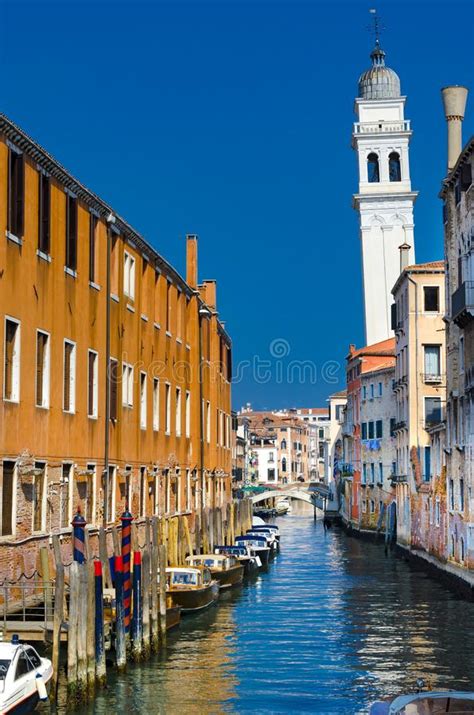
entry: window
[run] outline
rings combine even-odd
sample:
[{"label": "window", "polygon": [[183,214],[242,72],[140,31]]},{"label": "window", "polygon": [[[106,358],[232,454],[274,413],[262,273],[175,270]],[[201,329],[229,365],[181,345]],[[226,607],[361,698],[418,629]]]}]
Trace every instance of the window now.
[{"label": "window", "polygon": [[118,412],[118,362],[115,358],[110,358],[109,367],[109,397],[110,401],[109,404],[109,416],[110,420],[115,421],[117,420]]},{"label": "window", "polygon": [[391,152],[389,156],[389,180],[392,182],[397,182],[401,181],[401,172],[400,157],[397,152]]},{"label": "window", "polygon": [[425,397],[425,421],[427,425],[438,424],[441,420],[441,398],[437,397]]},{"label": "window", "polygon": [[87,397],[88,401],[88,416],[92,418],[97,418],[98,414],[98,353],[92,350],[88,350],[88,393]]},{"label": "window", "polygon": [[375,435],[377,439],[381,439],[383,436],[383,421],[381,420],[377,420],[376,423],[376,435]]},{"label": "window", "polygon": [[180,436],[181,434],[181,388],[176,388],[176,405],[175,426],[176,436]]},{"label": "window", "polygon": [[187,468],[186,473],[186,511],[190,512],[192,509],[192,499],[191,476],[191,470]]},{"label": "window", "polygon": [[392,438],[395,434],[395,432],[396,418],[390,418],[390,435]]},{"label": "window", "polygon": [[133,300],[135,295],[135,258],[125,250],[124,255],[124,279],[123,289],[124,295]]},{"label": "window", "polygon": [[375,502],[374,500],[370,500],[370,512],[371,514],[375,513]]},{"label": "window", "polygon": [[24,652],[20,652],[17,663],[16,667],[15,676],[15,680],[17,680],[28,674],[34,668],[30,665],[29,661]]},{"label": "window", "polygon": [[370,153],[367,158],[367,162],[368,180],[369,183],[378,183],[380,180],[379,159],[376,153]]},{"label": "window", "polygon": [[459,510],[460,512],[464,512],[465,505],[464,486],[464,479],[460,477],[459,484]]},{"label": "window", "polygon": [[122,405],[129,408],[133,407],[133,366],[123,362],[122,369]]},{"label": "window", "polygon": [[147,423],[147,386],[146,377],[147,377],[145,372],[141,372],[140,375],[140,429],[146,429]]},{"label": "window", "polygon": [[61,529],[68,528],[72,519],[72,486],[73,465],[70,463],[63,463],[59,491],[60,489],[60,502],[59,525]]},{"label": "window", "polygon": [[44,462],[35,462],[32,488],[33,502],[33,531],[43,531],[43,506],[44,498],[45,476],[45,470],[46,466]]},{"label": "window", "polygon": [[319,443],[319,458],[324,458],[325,447],[324,443]]},{"label": "window", "polygon": [[372,485],[375,484],[375,463],[372,462],[370,465],[371,479],[371,483]]},{"label": "window", "polygon": [[77,198],[71,194],[67,193],[66,196],[66,260],[65,262],[66,268],[73,272],[77,270]]},{"label": "window", "polygon": [[464,539],[462,536],[460,539],[460,561],[463,562],[464,562],[465,558],[465,550]]},{"label": "window", "polygon": [[75,384],[76,362],[76,344],[68,340],[64,340],[64,353],[63,360],[64,364],[63,381],[63,410],[71,414],[75,412]]},{"label": "window", "polygon": [[373,439],[375,435],[374,434],[374,423],[373,421],[369,421],[368,424],[368,439]]},{"label": "window", "polygon": [[268,469],[267,472],[267,476],[268,482],[272,482],[275,481],[275,469]]},{"label": "window", "polygon": [[367,509],[367,502],[366,500],[362,500],[362,512],[365,513],[366,513]]},{"label": "window", "polygon": [[153,383],[153,431],[159,431],[159,380],[156,378],[154,378]]},{"label": "window", "polygon": [[440,345],[424,345],[424,363],[425,379],[435,378],[439,377],[440,373]]},{"label": "window", "polygon": [[165,386],[165,433],[169,435],[170,434],[171,418],[171,386],[167,383]]},{"label": "window", "polygon": [[176,314],[177,318],[176,331],[176,337],[182,340],[182,335],[183,317],[182,313],[184,302],[182,293],[179,289],[177,292],[177,309]]},{"label": "window", "polygon": [[94,214],[90,212],[89,225],[89,279],[90,283],[96,284],[98,277],[98,264],[97,237],[98,217]]},{"label": "window", "polygon": [[439,287],[435,286],[423,286],[424,296],[424,312],[439,312]]},{"label": "window", "polygon": [[435,524],[438,528],[440,525],[440,498],[438,497],[436,498],[435,507]]},{"label": "window", "polygon": [[15,402],[19,402],[20,390],[20,323],[13,319],[5,318],[5,336],[4,359],[4,399]]},{"label": "window", "polygon": [[269,462],[273,462],[274,460],[274,454],[273,452],[269,452],[268,460]]},{"label": "window", "polygon": [[287,448],[287,444],[285,439],[284,438],[281,442],[281,450],[286,450]]},{"label": "window", "polygon": [[38,221],[38,250],[45,255],[49,255],[50,251],[50,198],[51,194],[50,187],[50,180],[47,175],[40,171],[38,178],[38,185],[39,197],[38,204],[39,208]]},{"label": "window", "polygon": [[424,481],[430,481],[431,475],[431,446],[424,446],[424,473],[423,475]]},{"label": "window", "polygon": [[142,260],[142,265],[141,288],[141,293],[140,310],[142,315],[147,317],[149,314],[149,302],[148,279],[148,261],[143,255]]},{"label": "window", "polygon": [[8,179],[8,233],[19,239],[22,238],[24,231],[24,159],[23,154],[16,149],[10,146],[9,150]]},{"label": "window", "polygon": [[83,515],[86,520],[95,524],[95,503],[96,475],[96,465],[93,463],[88,463],[86,469],[86,478],[78,482],[77,485],[78,492],[83,506]]},{"label": "window", "polygon": [[283,457],[282,460],[281,466],[282,472],[286,472],[287,470],[287,461],[286,457]]},{"label": "window", "polygon": [[463,374],[465,370],[464,351],[464,336],[460,336],[459,341],[459,371]]},{"label": "window", "polygon": [[453,511],[455,507],[454,500],[454,483],[453,478],[449,479],[449,508]]},{"label": "window", "polygon": [[367,464],[365,463],[363,463],[362,478],[362,484],[367,484]]},{"label": "window", "polygon": [[50,359],[49,355],[50,351],[49,346],[49,334],[42,331],[37,331],[36,350],[36,405],[45,408],[49,408],[49,390],[50,372],[49,365]]},{"label": "window", "polygon": [[188,439],[191,433],[191,396],[189,391],[186,391],[185,408],[185,434]]},{"label": "window", "polygon": [[3,460],[1,491],[1,523],[0,536],[8,536],[13,534],[14,516],[13,517],[14,501],[14,488],[15,462]]},{"label": "window", "polygon": [[171,332],[171,284],[167,279],[166,284],[166,302],[165,306],[166,318],[166,332]]},{"label": "window", "polygon": [[362,440],[366,440],[367,438],[367,423],[365,422],[364,421],[361,425],[361,436]]},{"label": "window", "polygon": [[211,402],[207,401],[206,406],[206,427],[207,443],[210,443],[211,437],[211,408],[210,403]]},{"label": "window", "polygon": [[383,469],[383,464],[381,461],[379,464],[379,483],[382,484],[383,484],[383,476],[384,478]]},{"label": "window", "polygon": [[378,384],[378,395],[381,396],[382,396],[383,392],[383,384],[384,383],[380,382]]},{"label": "window", "polygon": [[362,397],[364,400],[367,399],[367,389],[366,385],[363,385],[362,388]]},{"label": "window", "polygon": [[374,397],[375,392],[374,391],[374,385],[372,382],[370,385],[370,398],[373,399]]}]

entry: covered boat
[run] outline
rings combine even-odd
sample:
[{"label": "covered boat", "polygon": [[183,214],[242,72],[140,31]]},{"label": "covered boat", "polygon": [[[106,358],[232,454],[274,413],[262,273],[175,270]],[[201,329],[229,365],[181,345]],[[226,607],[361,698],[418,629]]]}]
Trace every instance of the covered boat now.
[{"label": "covered boat", "polygon": [[275,504],[275,508],[278,515],[283,515],[290,511],[291,511],[291,506],[290,501],[288,497],[283,497],[279,499],[278,499]]},{"label": "covered boat", "polygon": [[221,590],[242,583],[244,570],[244,566],[240,564],[235,556],[228,554],[204,554],[190,556],[186,559],[190,566],[203,567],[207,567],[211,573],[213,579],[217,581]]},{"label": "covered boat", "polygon": [[186,567],[170,567],[166,569],[167,583],[167,593],[172,599],[173,605],[180,606],[183,613],[197,611],[205,608],[216,602],[218,598],[219,589],[219,585],[213,578],[208,568]]},{"label": "covered boat", "polygon": [[465,714],[470,713],[474,713],[474,692],[452,691],[424,691],[411,694],[398,696],[394,700],[377,702],[372,705],[370,711],[370,715],[428,715],[441,715],[441,713],[461,713]]},{"label": "covered boat", "polygon": [[254,554],[251,549],[244,546],[231,546],[221,545],[214,548],[214,552],[217,554],[229,554],[234,556],[244,568],[244,576],[249,576],[256,573],[261,565],[259,557]]},{"label": "covered boat", "polygon": [[259,557],[263,568],[269,565],[270,554],[272,550],[268,544],[267,539],[264,535],[250,534],[236,537],[235,541],[236,545],[251,548],[254,554]]},{"label": "covered boat", "polygon": [[247,535],[260,537],[266,539],[267,544],[270,548],[270,559],[274,556],[279,549],[279,542],[276,537],[274,533],[269,531],[270,530],[264,531],[254,531],[253,529],[247,531]]},{"label": "covered boat", "polygon": [[50,683],[53,673],[51,661],[46,658],[42,658],[32,646],[20,643],[17,636],[13,636],[12,642],[0,642],[0,714],[27,713],[33,711],[40,700],[47,700]]}]

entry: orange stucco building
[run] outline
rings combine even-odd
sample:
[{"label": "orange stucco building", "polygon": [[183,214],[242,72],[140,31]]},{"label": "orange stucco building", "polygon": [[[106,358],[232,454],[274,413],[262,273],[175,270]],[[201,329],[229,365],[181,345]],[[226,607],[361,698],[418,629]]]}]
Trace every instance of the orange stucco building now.
[{"label": "orange stucco building", "polygon": [[225,504],[231,497],[231,342],[217,314],[215,281],[197,282],[197,237],[187,236],[187,274],[185,280],[114,210],[86,188],[12,122],[0,114],[0,444],[0,543],[12,549],[2,549],[0,572],[14,571],[15,544],[42,545],[52,533],[69,532],[71,519],[79,504],[91,525],[114,524],[128,502],[135,519],[156,514],[192,513],[198,508]]}]

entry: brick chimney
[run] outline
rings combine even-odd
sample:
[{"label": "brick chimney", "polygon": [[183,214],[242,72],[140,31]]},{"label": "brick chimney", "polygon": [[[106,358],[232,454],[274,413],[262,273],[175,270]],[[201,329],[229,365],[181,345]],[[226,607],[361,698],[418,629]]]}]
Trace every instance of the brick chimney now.
[{"label": "brick chimney", "polygon": [[198,239],[197,235],[191,234],[186,235],[186,281],[191,288],[195,290],[197,289],[198,282],[197,245]]}]

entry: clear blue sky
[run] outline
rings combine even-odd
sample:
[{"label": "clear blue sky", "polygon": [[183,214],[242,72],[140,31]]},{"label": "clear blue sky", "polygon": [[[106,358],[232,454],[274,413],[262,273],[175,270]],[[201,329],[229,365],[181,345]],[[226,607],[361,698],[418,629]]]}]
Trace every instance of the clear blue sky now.
[{"label": "clear blue sky", "polygon": [[[184,274],[184,236],[188,231],[200,235],[200,277],[218,279],[218,308],[233,339],[235,366],[258,356],[264,362],[258,382],[247,367],[234,388],[234,407],[251,400],[256,408],[324,404],[325,397],[341,385],[325,382],[321,374],[339,362],[341,383],[348,344],[363,342],[361,274],[357,216],[351,207],[351,196],[356,188],[356,161],[349,143],[358,75],[368,67],[373,40],[367,31],[369,2],[143,2],[3,2],[0,20],[1,110],[17,122],[77,176],[131,222],[171,262]],[[377,5],[386,29],[382,38],[388,63],[400,76],[414,133],[411,151],[412,185],[421,192],[415,209],[417,261],[442,258],[441,206],[437,195],[445,167],[446,141],[439,87],[452,83],[471,85],[463,137],[474,132],[474,73],[470,35],[474,22],[473,2],[385,2]],[[304,385],[288,369],[288,360],[313,361],[317,370]],[[282,338],[284,358],[278,358],[279,345],[271,342]]]}]

